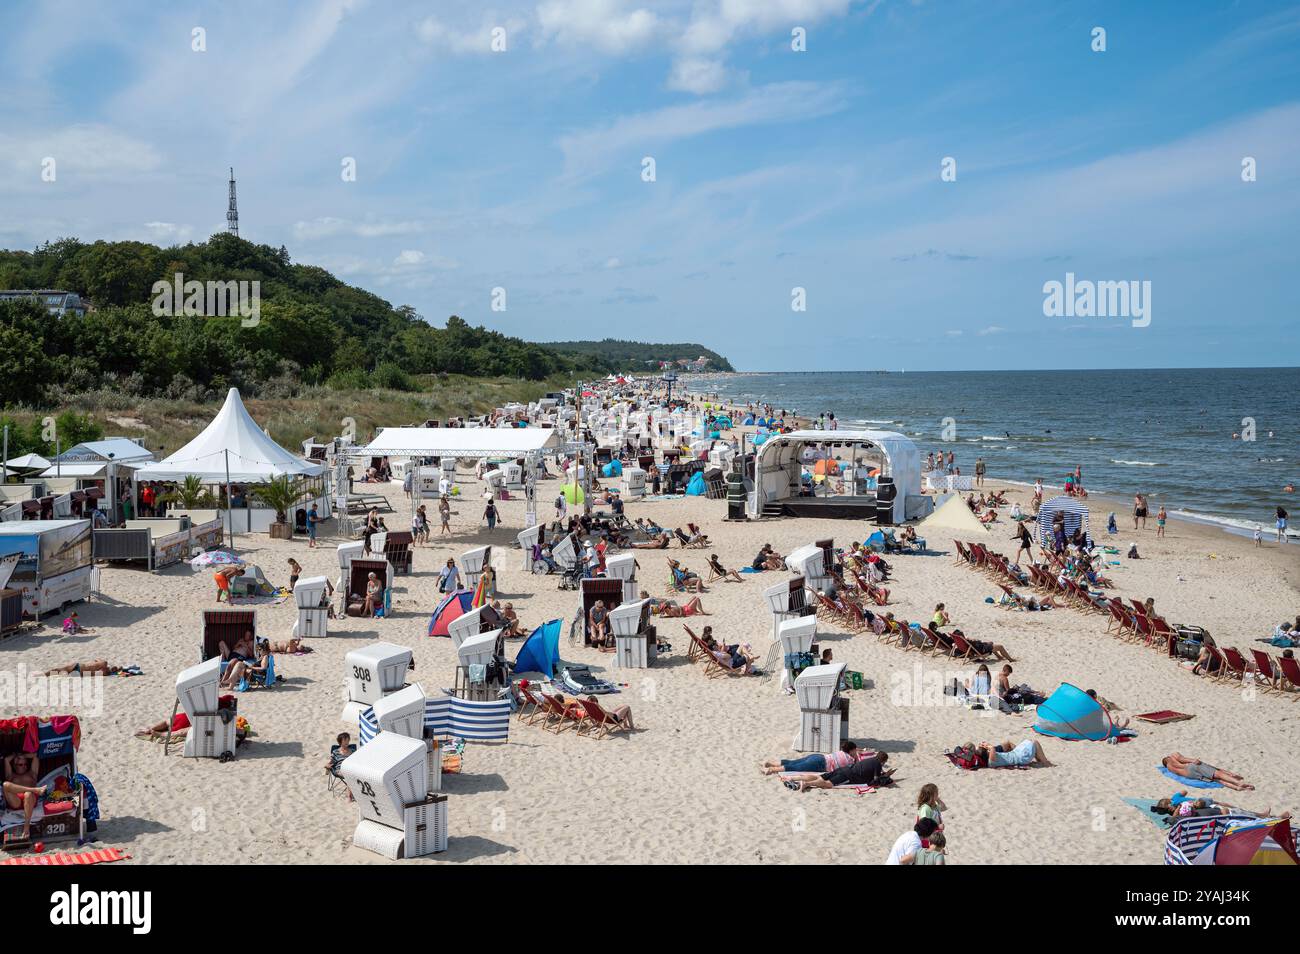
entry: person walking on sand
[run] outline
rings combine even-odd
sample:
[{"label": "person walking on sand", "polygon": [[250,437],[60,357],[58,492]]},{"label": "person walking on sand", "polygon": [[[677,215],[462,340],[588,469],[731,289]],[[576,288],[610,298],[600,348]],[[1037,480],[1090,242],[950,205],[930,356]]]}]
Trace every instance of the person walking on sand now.
[{"label": "person walking on sand", "polygon": [[450,518],[451,514],[450,505],[450,501],[448,495],[444,494],[440,498],[439,504],[440,524],[440,535],[450,535]]},{"label": "person walking on sand", "polygon": [[1289,515],[1287,510],[1281,506],[1276,507],[1276,517],[1277,543],[1286,543],[1288,520]]},{"label": "person walking on sand", "polygon": [[983,488],[984,482],[986,467],[985,463],[982,457],[977,457],[974,471],[977,488]]},{"label": "person walking on sand", "polygon": [[1157,537],[1164,537],[1167,518],[1167,511],[1162,503],[1156,515],[1157,525]]},{"label": "person walking on sand", "polygon": [[313,502],[306,517],[306,527],[308,535],[308,548],[317,548],[317,535],[318,525],[321,521],[317,507]]},{"label": "person walking on sand", "polygon": [[491,531],[495,529],[498,514],[493,500],[489,499],[486,504],[483,516],[486,520],[488,530]]}]

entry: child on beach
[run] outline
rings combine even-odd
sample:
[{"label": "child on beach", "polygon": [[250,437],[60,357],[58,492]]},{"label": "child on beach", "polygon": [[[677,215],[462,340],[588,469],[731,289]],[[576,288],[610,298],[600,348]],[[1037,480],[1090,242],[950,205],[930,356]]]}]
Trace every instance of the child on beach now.
[{"label": "child on beach", "polygon": [[942,830],[937,830],[927,839],[926,846],[916,851],[913,865],[946,865],[945,857],[946,838]]},{"label": "child on beach", "polygon": [[933,783],[927,783],[921,788],[917,800],[917,813],[915,821],[919,821],[923,818],[932,819],[938,826],[938,832],[943,830],[942,812],[946,810],[946,806],[939,797],[939,793],[937,785]]},{"label": "child on beach", "polygon": [[1157,537],[1164,537],[1167,517],[1167,511],[1162,503],[1156,517],[1157,521]]}]

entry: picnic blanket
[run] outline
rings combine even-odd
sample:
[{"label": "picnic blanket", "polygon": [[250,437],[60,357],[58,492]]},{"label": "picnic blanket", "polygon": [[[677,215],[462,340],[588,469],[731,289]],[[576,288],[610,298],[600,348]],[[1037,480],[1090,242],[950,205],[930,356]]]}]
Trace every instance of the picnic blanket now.
[{"label": "picnic blanket", "polygon": [[1180,776],[1172,772],[1162,765],[1156,766],[1160,772],[1181,785],[1197,788],[1223,788],[1222,783],[1215,781],[1204,781]]},{"label": "picnic blanket", "polygon": [[105,848],[78,853],[31,854],[4,859],[0,865],[56,866],[89,865],[119,861],[132,857],[118,848]]}]

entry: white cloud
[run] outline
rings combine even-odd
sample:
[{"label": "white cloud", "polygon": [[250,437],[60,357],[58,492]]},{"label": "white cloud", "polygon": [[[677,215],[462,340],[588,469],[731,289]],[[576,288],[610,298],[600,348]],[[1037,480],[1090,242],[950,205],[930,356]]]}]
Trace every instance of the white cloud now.
[{"label": "white cloud", "polygon": [[615,269],[620,267],[622,263],[620,259],[616,257],[611,257],[605,262],[604,267],[607,269]]},{"label": "white cloud", "polygon": [[959,337],[964,333],[960,330],[949,330],[944,333],[948,337]]},{"label": "white cloud", "polygon": [[995,325],[990,325],[975,332],[979,336],[986,336],[998,334],[1006,332],[1008,330],[1003,327]]},{"label": "white cloud", "polygon": [[417,250],[402,250],[393,262],[396,267],[420,265],[425,259],[425,254]]},{"label": "white cloud", "polygon": [[7,164],[15,176],[28,176],[34,182],[40,182],[42,163],[47,157],[55,160],[56,182],[65,176],[134,177],[157,170],[163,164],[162,156],[151,144],[101,124],[76,124],[48,131],[0,132],[0,165]]},{"label": "white cloud", "polygon": [[806,120],[838,112],[845,104],[840,87],[800,81],[772,84],[754,89],[737,98],[721,101],[704,101],[621,117],[607,126],[571,133],[561,137],[558,144],[565,156],[566,170],[571,174],[590,172],[607,164],[621,154],[634,150],[638,159],[647,150],[679,140],[719,130],[762,124]]},{"label": "white cloud", "polygon": [[494,52],[492,48],[493,30],[498,27],[505,30],[506,51],[512,48],[520,34],[525,33],[528,25],[526,20],[516,17],[496,18],[489,16],[484,18],[477,27],[462,27],[449,25],[433,16],[428,16],[416,24],[416,35],[424,44],[449,52],[459,54],[489,54]]},{"label": "white cloud", "polygon": [[422,231],[424,227],[421,222],[397,220],[371,220],[356,222],[341,218],[327,216],[309,220],[296,222],[292,227],[295,238],[302,240],[312,240],[347,235],[362,238],[374,238],[412,234]]},{"label": "white cloud", "polygon": [[161,244],[178,244],[189,240],[194,231],[191,226],[159,221],[155,221],[142,224],[149,236],[149,241]]},{"label": "white cloud", "polygon": [[623,0],[546,0],[537,7],[537,17],[543,36],[563,44],[592,47],[606,54],[623,54],[641,51],[655,43],[664,33],[668,26],[653,12],[644,8],[633,8]]},{"label": "white cloud", "polygon": [[688,57],[675,60],[666,85],[670,89],[703,95],[718,91],[727,85],[729,74],[724,65],[718,60],[696,57]]}]

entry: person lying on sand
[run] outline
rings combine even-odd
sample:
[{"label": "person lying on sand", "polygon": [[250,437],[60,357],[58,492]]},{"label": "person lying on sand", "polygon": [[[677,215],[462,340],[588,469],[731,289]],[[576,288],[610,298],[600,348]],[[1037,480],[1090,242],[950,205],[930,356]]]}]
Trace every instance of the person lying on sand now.
[{"label": "person lying on sand", "polygon": [[809,773],[802,777],[783,780],[786,787],[802,792],[812,789],[829,789],[842,785],[865,786],[880,786],[888,783],[894,770],[883,768],[888,759],[888,753],[880,752],[872,756],[860,759],[846,766],[822,773]]},{"label": "person lying on sand", "polygon": [[269,640],[263,640],[263,644],[269,648],[272,653],[303,654],[314,651],[310,648],[303,645],[301,638],[293,637],[285,641],[273,642]]},{"label": "person lying on sand", "polygon": [[719,580],[739,582],[744,582],[736,570],[729,570],[722,565],[719,558],[716,553],[712,553],[707,561],[710,573],[707,583],[711,583]]},{"label": "person lying on sand", "polygon": [[848,740],[843,740],[838,751],[830,754],[812,753],[793,759],[770,759],[763,762],[760,767],[764,775],[794,772],[799,773],[825,773],[847,766],[859,760],[865,754],[860,752],[855,742]]},{"label": "person lying on sand", "polygon": [[1162,759],[1161,764],[1172,773],[1178,776],[1200,781],[1216,781],[1233,790],[1242,791],[1254,791],[1254,786],[1245,782],[1242,776],[1216,767],[1202,761],[1185,757],[1176,752]]},{"label": "person lying on sand", "polygon": [[89,675],[93,674],[114,675],[122,674],[131,675],[141,674],[138,666],[112,666],[104,660],[91,660],[53,668],[45,672],[45,676],[70,675]]},{"label": "person lying on sand", "polygon": [[699,615],[711,615],[702,609],[702,602],[698,596],[693,597],[683,604],[679,605],[675,600],[650,597],[647,591],[641,590],[640,599],[649,599],[652,614],[665,618],[678,618]]},{"label": "person lying on sand", "polygon": [[978,748],[990,768],[1005,767],[1018,767],[1036,765],[1051,767],[1053,763],[1048,760],[1040,743],[1034,739],[1026,739],[1015,745],[1009,740],[997,745],[987,742],[979,744]]},{"label": "person lying on sand", "polygon": [[1263,813],[1257,813],[1206,797],[1192,798],[1186,790],[1181,790],[1170,797],[1161,799],[1149,809],[1152,813],[1180,818],[1187,817],[1208,817],[1217,815],[1242,814],[1265,818],[1277,817],[1291,819],[1291,811],[1286,811],[1274,817],[1271,808],[1266,808]]}]

